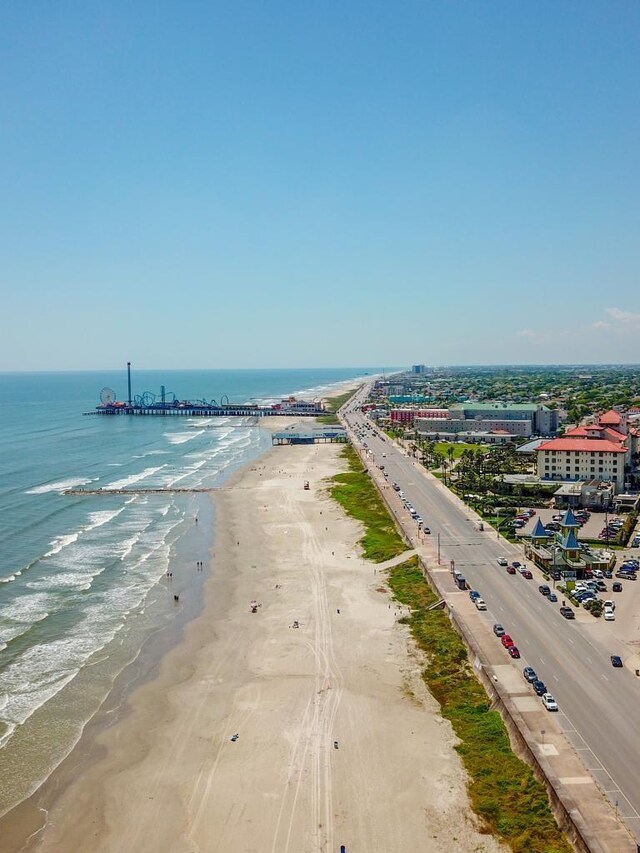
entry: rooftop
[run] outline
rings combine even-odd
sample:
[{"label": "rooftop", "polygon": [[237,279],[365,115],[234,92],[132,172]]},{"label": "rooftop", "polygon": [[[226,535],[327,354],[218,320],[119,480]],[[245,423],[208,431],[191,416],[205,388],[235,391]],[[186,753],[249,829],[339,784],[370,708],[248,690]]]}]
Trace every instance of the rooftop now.
[{"label": "rooftop", "polygon": [[538,451],[585,452],[625,453],[627,449],[609,440],[597,439],[562,437],[543,443],[538,447]]}]

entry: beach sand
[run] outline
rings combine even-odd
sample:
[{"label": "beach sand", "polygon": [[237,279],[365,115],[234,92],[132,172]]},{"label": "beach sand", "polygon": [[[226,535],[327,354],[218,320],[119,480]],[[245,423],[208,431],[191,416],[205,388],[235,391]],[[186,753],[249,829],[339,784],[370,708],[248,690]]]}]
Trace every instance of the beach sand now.
[{"label": "beach sand", "polygon": [[[216,494],[216,536],[202,614],[190,623],[181,642],[164,656],[157,676],[132,691],[123,717],[93,739],[92,753],[75,779],[57,791],[48,807],[47,825],[28,848],[40,851],[131,853],[185,852],[334,853],[344,843],[347,853],[385,853],[389,851],[499,851],[498,841],[477,831],[466,794],[464,769],[454,749],[455,737],[419,678],[421,663],[384,585],[384,569],[361,560],[356,543],[362,531],[328,496],[325,478],[345,468],[338,445],[275,447]],[[252,599],[261,605],[251,613]]]}]

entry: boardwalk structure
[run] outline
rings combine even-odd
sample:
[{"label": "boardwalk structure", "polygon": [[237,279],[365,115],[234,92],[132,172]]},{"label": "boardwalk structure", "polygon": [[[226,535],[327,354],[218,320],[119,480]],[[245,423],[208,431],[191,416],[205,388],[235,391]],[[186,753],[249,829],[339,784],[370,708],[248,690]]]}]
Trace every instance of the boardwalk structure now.
[{"label": "boardwalk structure", "polygon": [[247,404],[226,405],[222,406],[188,402],[171,403],[133,404],[117,403],[97,406],[95,410],[82,414],[112,416],[121,415],[144,416],[159,416],[163,417],[174,416],[203,417],[262,417],[277,416],[316,417],[326,413],[321,403],[308,404],[304,403],[294,404],[286,407],[280,406],[262,406]]},{"label": "boardwalk structure", "polygon": [[274,432],[272,435],[272,445],[278,445],[303,444],[346,442],[347,438],[346,431],[340,427],[325,427],[311,430],[297,431],[290,429],[280,432]]}]

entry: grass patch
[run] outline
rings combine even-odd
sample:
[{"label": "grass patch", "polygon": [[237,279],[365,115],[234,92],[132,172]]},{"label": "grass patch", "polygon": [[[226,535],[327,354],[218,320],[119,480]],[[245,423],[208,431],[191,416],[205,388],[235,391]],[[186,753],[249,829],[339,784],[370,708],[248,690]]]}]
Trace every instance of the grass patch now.
[{"label": "grass patch", "polygon": [[348,400],[352,398],[358,389],[356,388],[342,394],[332,397],[326,399],[325,406],[327,413],[316,418],[318,423],[324,425],[336,425],[340,423],[336,413]]},{"label": "grass patch", "polygon": [[350,445],[345,445],[342,454],[349,464],[349,471],[334,476],[331,480],[330,494],[344,509],[352,517],[364,523],[366,532],[359,542],[363,550],[365,558],[374,562],[382,562],[403,553],[408,547],[401,538],[375,486],[356,453]]},{"label": "grass patch", "polygon": [[465,450],[481,450],[485,453],[488,452],[485,446],[467,443],[449,442],[436,442],[435,447],[436,452],[444,456],[448,459],[448,452],[451,447],[453,450],[453,455],[454,459],[460,458]]},{"label": "grass patch", "polygon": [[461,742],[456,748],[469,775],[469,794],[474,811],[483,819],[490,831],[502,837],[516,853],[570,853],[571,848],[557,825],[549,804],[545,788],[536,778],[531,768],[513,753],[505,726],[498,712],[492,710],[485,690],[475,677],[468,659],[466,648],[444,611],[426,611],[437,599],[421,573],[416,557],[390,570],[389,584],[396,599],[410,607],[412,612],[408,620],[413,637],[428,656],[430,662],[423,672],[423,678],[429,690],[439,703],[444,717],[449,720]]}]

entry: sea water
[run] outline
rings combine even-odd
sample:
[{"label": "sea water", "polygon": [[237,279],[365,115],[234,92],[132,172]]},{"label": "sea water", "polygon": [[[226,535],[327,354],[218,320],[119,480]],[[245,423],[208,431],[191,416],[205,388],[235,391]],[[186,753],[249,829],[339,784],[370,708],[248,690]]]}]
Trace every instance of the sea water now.
[{"label": "sea water", "polygon": [[[0,374],[2,417],[0,421],[0,815],[30,794],[73,747],[86,723],[107,696],[116,676],[137,657],[144,642],[178,614],[173,595],[185,586],[185,565],[193,568],[197,555],[206,562],[210,546],[213,506],[205,495],[172,493],[125,495],[70,496],[63,493],[71,488],[182,488],[215,487],[270,445],[269,435],[247,418],[82,416],[97,405],[102,388],[124,401],[127,397],[125,372],[120,373]],[[275,371],[177,371],[133,373],[134,394],[165,392],[180,399],[220,400],[225,395],[231,403],[277,400],[293,392],[309,397],[325,394],[340,382],[377,371],[373,368]]]}]

